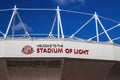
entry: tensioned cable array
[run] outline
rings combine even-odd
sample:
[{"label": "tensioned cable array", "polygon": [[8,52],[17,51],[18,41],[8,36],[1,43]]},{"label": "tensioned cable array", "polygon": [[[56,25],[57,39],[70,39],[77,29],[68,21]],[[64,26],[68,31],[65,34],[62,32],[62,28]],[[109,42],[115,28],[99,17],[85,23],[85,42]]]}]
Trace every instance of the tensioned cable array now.
[{"label": "tensioned cable array", "polygon": [[0,12],[9,11],[14,10],[12,9],[4,9],[0,10]]},{"label": "tensioned cable array", "polygon": [[[23,11],[21,10],[30,11],[56,11],[56,9],[52,9],[48,8],[49,9],[45,8],[18,8],[16,9]],[[93,14],[82,12],[80,12],[69,10],[60,9],[60,11],[71,13],[78,14],[86,15],[91,16],[95,15]],[[120,22],[109,18],[98,15],[98,17],[111,21],[116,23],[120,23]],[[9,11],[14,10],[11,8],[9,9],[1,9],[0,12]]]},{"label": "tensioned cable array", "polygon": [[[28,11],[56,11],[56,9],[52,9],[48,8],[49,9],[45,8],[17,8],[18,10],[25,11],[23,10]],[[71,13],[78,14],[86,15],[91,16],[95,15],[94,14],[82,12],[80,12],[69,10],[60,9],[60,11]],[[98,17],[103,18],[103,19],[111,21],[116,23],[120,23],[119,21],[114,20],[110,18],[105,17],[98,15]],[[8,11],[12,11],[14,9],[11,8],[9,9],[1,9],[0,12]]]}]

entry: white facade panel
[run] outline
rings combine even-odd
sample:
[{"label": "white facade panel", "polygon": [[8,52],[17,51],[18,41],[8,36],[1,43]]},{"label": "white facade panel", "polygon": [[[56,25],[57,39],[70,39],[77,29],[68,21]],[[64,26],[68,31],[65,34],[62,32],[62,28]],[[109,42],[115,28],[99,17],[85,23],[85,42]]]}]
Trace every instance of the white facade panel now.
[{"label": "white facade panel", "polygon": [[4,41],[0,41],[0,57],[3,57],[4,55]]},{"label": "white facade panel", "polygon": [[[61,57],[71,58],[75,58],[92,59],[109,60],[115,60],[114,51],[114,47],[113,45],[105,44],[90,43],[86,42],[70,41],[58,40],[60,41],[56,40],[32,40],[34,41],[27,40],[23,41],[25,40],[6,40],[5,42],[1,42],[2,46],[1,44],[0,46],[2,50],[0,50],[1,53],[5,55],[0,55],[2,57],[54,57],[58,58],[56,57],[63,58]],[[118,47],[118,49],[116,45],[116,54],[118,54],[120,51],[120,47]],[[28,53],[25,52],[27,51]]]},{"label": "white facade panel", "polygon": [[120,47],[115,46],[114,48],[115,50],[115,56],[116,60],[120,61]]},{"label": "white facade panel", "polygon": [[70,47],[74,49],[80,49],[87,50],[85,49],[89,50],[89,51],[88,55],[73,55],[74,57],[72,58],[76,57],[74,58],[81,58],[94,59],[98,59],[107,60],[105,59],[110,60],[114,60],[115,59],[114,56],[114,50],[112,45],[97,44],[95,43],[89,43],[75,42],[71,42],[67,41],[69,42],[66,41],[65,43],[67,47]]}]

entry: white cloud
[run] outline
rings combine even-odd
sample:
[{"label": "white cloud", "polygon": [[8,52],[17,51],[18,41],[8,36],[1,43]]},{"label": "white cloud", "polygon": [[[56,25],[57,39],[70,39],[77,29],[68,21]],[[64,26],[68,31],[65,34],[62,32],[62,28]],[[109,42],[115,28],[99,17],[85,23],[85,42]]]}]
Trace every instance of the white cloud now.
[{"label": "white cloud", "polygon": [[[16,30],[14,31],[24,30],[22,25],[23,24],[20,23],[16,24],[14,28]],[[25,27],[28,31],[29,32],[33,31],[32,30],[32,28],[27,25],[28,24],[23,23]]]},{"label": "white cloud", "polygon": [[59,4],[64,6],[65,5],[77,3],[81,3],[83,6],[85,2],[85,0],[53,0]]},{"label": "white cloud", "polygon": [[82,3],[83,6],[85,4],[85,0],[77,0]]},{"label": "white cloud", "polygon": [[67,3],[66,0],[55,0],[56,2],[62,5],[65,5]]}]

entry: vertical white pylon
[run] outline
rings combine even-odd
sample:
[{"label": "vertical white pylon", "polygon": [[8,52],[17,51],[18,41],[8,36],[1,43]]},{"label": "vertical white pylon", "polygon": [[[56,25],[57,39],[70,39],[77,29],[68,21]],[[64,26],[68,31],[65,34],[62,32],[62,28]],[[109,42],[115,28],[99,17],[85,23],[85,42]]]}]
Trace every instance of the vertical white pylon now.
[{"label": "vertical white pylon", "polygon": [[58,18],[59,12],[59,6],[57,6],[57,28],[58,34],[57,32],[58,36],[58,40],[60,37],[60,32],[59,21],[59,16]]},{"label": "vertical white pylon", "polygon": [[96,14],[96,18],[102,28],[104,32],[108,38],[111,44],[112,43],[113,43],[112,39],[110,37],[105,28],[101,22],[98,16]]},{"label": "vertical white pylon", "polygon": [[96,30],[97,42],[99,42],[99,36],[98,27],[97,16],[96,11],[94,15],[95,19]]},{"label": "vertical white pylon", "polygon": [[57,8],[57,24],[58,30],[57,28],[58,34],[58,40],[60,37],[60,32],[61,30],[62,38],[64,38],[64,35],[62,25],[60,14],[60,10],[58,5]]}]

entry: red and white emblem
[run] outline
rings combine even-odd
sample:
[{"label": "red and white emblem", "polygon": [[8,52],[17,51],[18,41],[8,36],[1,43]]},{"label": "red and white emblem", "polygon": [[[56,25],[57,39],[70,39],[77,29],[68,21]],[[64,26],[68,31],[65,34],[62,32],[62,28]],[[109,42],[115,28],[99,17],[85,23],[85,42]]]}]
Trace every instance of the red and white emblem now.
[{"label": "red and white emblem", "polygon": [[27,54],[32,54],[34,51],[32,47],[28,45],[26,47],[25,45],[22,49],[22,53]]}]

